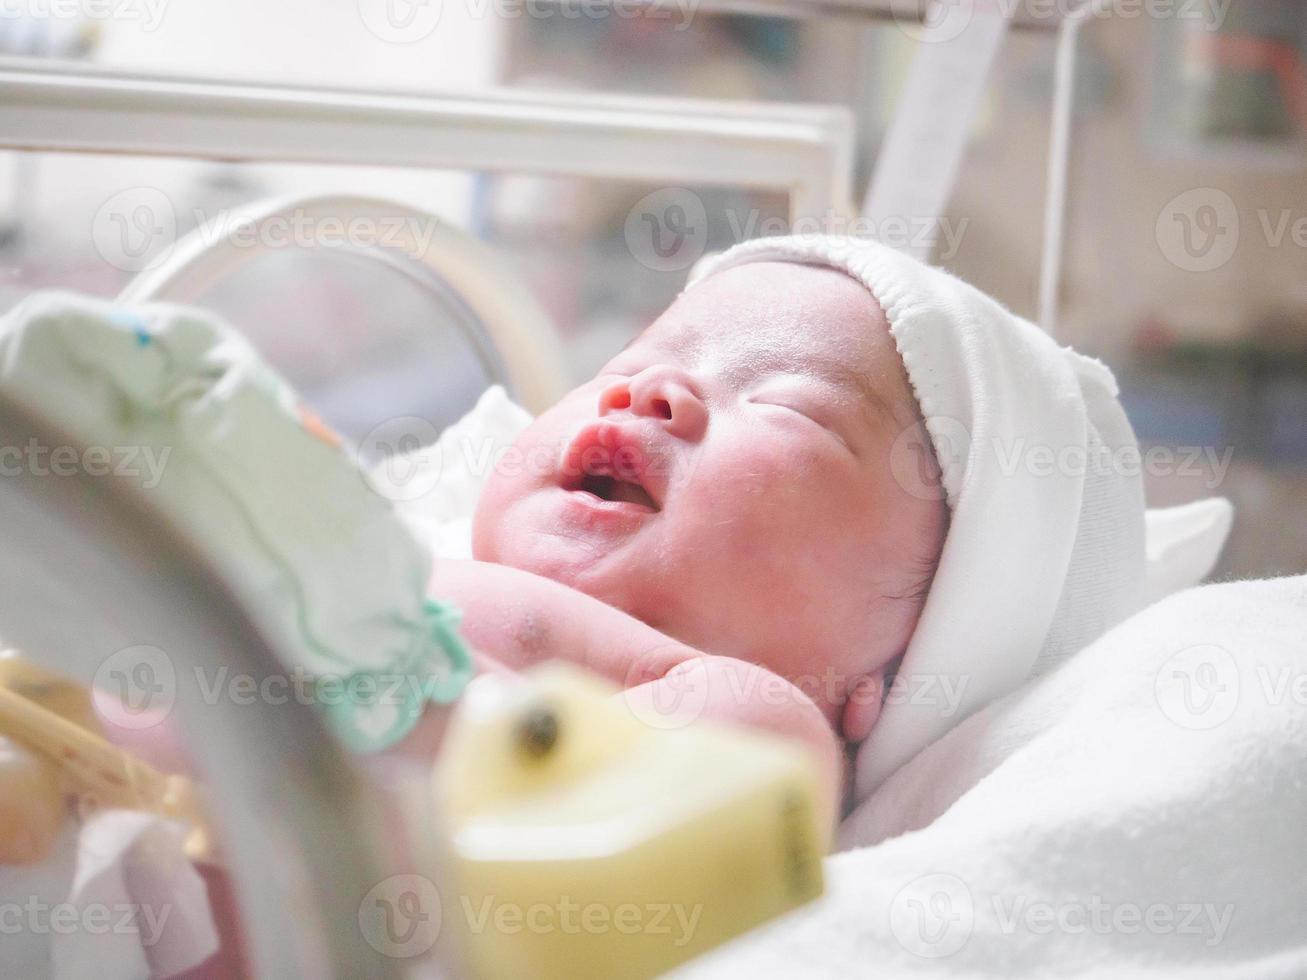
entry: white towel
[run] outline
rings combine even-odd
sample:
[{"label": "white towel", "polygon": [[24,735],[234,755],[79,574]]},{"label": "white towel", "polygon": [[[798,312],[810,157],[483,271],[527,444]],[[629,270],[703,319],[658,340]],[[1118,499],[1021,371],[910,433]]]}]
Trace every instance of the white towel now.
[{"label": "white towel", "polygon": [[828,894],[816,903],[699,961],[684,976],[705,978],[818,976],[1299,978],[1307,976],[1307,852],[1303,846],[1307,814],[1307,576],[1206,586],[1172,596],[1115,628],[1059,668],[973,715],[890,777],[843,827],[844,842],[872,844],[827,859]]},{"label": "white towel", "polygon": [[1058,345],[1039,329],[953,276],[866,239],[813,235],[748,241],[701,265],[697,279],[743,263],[781,260],[841,269],[865,285],[885,312],[941,466],[952,519],[929,596],[876,726],[856,756],[854,797],[861,802],[891,773],[971,714],[1057,663],[1139,608],[1143,594],[1144,510],[1137,443],[1118,401],[1114,377],[1102,363]]}]

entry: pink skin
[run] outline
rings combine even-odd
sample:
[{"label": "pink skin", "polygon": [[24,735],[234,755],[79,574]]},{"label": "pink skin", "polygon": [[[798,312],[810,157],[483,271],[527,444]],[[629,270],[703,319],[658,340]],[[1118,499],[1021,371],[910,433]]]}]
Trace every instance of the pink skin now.
[{"label": "pink skin", "polygon": [[[516,443],[525,466],[499,466],[482,494],[474,523],[474,562],[439,561],[430,590],[464,610],[462,633],[477,651],[480,670],[518,669],[548,658],[570,659],[625,686],[632,705],[685,704],[677,695],[706,683],[711,695],[696,716],[747,724],[799,740],[815,751],[834,813],[841,774],[835,730],[850,742],[863,739],[877,720],[884,671],[905,648],[921,608],[921,592],[941,548],[948,515],[943,504],[907,492],[891,475],[891,451],[929,460],[929,449],[911,441],[920,432],[918,411],[881,310],[865,288],[832,269],[759,262],[719,273],[688,291],[592,381],[577,388],[533,423]],[[169,770],[188,770],[170,724],[152,730],[112,732],[117,740]],[[426,764],[438,751],[448,711],[434,706],[392,755]]]},{"label": "pink skin", "polygon": [[785,263],[755,263],[721,272],[683,294],[661,317],[599,373],[539,417],[516,442],[522,458],[534,465],[499,468],[484,490],[474,521],[474,557],[544,576],[594,597],[700,652],[762,665],[801,688],[847,740],[863,739],[877,719],[883,670],[905,649],[921,607],[920,593],[941,546],[946,520],[943,504],[914,496],[894,481],[889,459],[896,440],[920,420],[882,310],[865,288],[838,271]]}]

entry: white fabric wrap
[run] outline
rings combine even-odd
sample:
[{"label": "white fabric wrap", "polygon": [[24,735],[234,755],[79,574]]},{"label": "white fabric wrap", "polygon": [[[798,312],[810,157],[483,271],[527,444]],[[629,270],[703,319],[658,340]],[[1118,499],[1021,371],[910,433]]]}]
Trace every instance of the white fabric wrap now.
[{"label": "white fabric wrap", "polygon": [[977,710],[1066,658],[1141,607],[1143,593],[1144,507],[1137,442],[1117,398],[1116,381],[1104,364],[1059,345],[1038,328],[959,279],[867,239],[818,235],[747,241],[700,265],[693,282],[732,266],[761,261],[790,261],[836,268],[864,284],[884,310],[940,464],[951,521],[929,596],[872,734],[857,751],[853,804],[866,799],[891,773]]}]

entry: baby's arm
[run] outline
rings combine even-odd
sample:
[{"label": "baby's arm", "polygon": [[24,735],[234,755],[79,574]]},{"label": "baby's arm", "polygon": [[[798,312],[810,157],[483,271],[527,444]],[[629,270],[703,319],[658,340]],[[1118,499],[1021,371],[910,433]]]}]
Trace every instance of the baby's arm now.
[{"label": "baby's arm", "polygon": [[700,718],[749,726],[803,742],[815,753],[833,812],[838,803],[843,755],[837,737],[817,705],[795,686],[763,667],[737,659],[710,655],[678,642],[612,606],[553,581],[509,567],[485,563],[441,561],[430,587],[432,592],[463,610],[462,635],[491,662],[515,670],[552,658],[579,664],[621,686],[634,710],[647,710],[691,721]]}]

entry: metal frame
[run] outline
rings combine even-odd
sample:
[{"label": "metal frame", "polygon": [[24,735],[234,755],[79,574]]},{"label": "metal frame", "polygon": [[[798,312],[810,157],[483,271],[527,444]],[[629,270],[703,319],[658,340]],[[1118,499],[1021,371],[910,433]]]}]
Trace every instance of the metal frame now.
[{"label": "metal frame", "polygon": [[428,95],[302,87],[132,73],[74,64],[0,57],[0,149],[192,157],[245,162],[294,162],[557,174],[668,184],[728,185],[781,190],[789,194],[791,219],[826,219],[851,212],[852,115],[842,107],[499,91],[470,95]]}]

